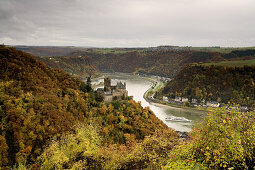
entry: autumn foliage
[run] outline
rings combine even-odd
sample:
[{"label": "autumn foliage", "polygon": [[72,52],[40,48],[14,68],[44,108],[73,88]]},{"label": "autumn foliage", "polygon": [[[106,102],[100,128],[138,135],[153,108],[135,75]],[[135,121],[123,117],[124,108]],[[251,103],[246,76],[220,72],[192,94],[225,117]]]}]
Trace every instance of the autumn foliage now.
[{"label": "autumn foliage", "polygon": [[203,122],[199,124],[194,128],[190,134],[190,139],[181,143],[180,145],[176,146],[171,155],[171,159],[169,159],[169,163],[167,164],[166,169],[174,169],[178,167],[182,169],[251,169],[255,167],[255,116],[254,112],[247,113],[243,113],[236,110],[227,111],[226,109],[218,109],[212,111],[204,120]]},{"label": "autumn foliage", "polygon": [[36,161],[38,156],[42,153],[44,147],[48,145],[52,139],[59,139],[63,135],[75,132],[75,127],[77,123],[86,124],[93,124],[100,127],[100,135],[102,135],[105,143],[110,143],[125,144],[129,141],[142,140],[145,136],[153,134],[157,130],[168,128],[147,108],[144,108],[138,103],[132,100],[117,104],[116,103],[108,104],[98,101],[94,92],[85,90],[86,85],[79,80],[60,70],[52,69],[35,59],[32,55],[22,52],[10,47],[0,46],[0,141],[1,145],[0,152],[0,167],[12,166],[15,164],[29,164],[36,167],[37,165]]},{"label": "autumn foliage", "polygon": [[187,66],[181,70],[173,80],[167,84],[165,88],[162,91],[162,95],[169,96],[182,96],[190,98],[188,99],[194,98],[200,100],[204,99],[208,101],[212,100],[217,101],[224,103],[232,102],[247,106],[254,107],[255,99],[255,67],[253,66],[234,67],[212,66],[206,66],[195,64]]}]

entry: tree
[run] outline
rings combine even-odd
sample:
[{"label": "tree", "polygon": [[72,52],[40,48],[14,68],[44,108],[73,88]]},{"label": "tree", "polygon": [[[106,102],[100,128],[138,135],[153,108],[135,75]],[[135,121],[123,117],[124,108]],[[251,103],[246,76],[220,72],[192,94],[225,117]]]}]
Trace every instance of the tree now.
[{"label": "tree", "polygon": [[91,83],[91,79],[90,75],[87,79],[86,88],[87,92],[91,92],[92,90]]}]

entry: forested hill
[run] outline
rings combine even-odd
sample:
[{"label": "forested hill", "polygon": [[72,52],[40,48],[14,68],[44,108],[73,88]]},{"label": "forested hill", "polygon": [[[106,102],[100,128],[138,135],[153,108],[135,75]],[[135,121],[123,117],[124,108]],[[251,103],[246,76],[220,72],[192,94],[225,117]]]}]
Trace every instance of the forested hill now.
[{"label": "forested hill", "polygon": [[143,50],[127,51],[123,51],[107,52],[95,51],[97,50],[79,51],[74,52],[70,55],[75,56],[91,56],[94,62],[100,71],[106,71],[104,72],[115,71],[117,72],[140,73],[163,76],[168,77],[174,77],[182,68],[188,64],[193,63],[216,62],[230,60],[251,59],[255,57],[255,50],[235,50],[228,53],[212,52],[201,51],[185,50],[158,50],[152,51],[144,49]]},{"label": "forested hill", "polygon": [[55,56],[65,56],[73,52],[79,50],[83,50],[87,48],[76,47],[70,46],[24,46],[18,45],[20,46],[14,46],[16,49],[21,50],[28,53],[33,54],[35,56],[42,56],[46,57]]},{"label": "forested hill", "polygon": [[48,67],[55,68],[63,70],[69,73],[74,76],[81,78],[85,78],[89,76],[96,76],[100,73],[90,57],[89,56],[85,56],[65,57],[67,56],[71,53],[72,53],[78,50],[86,50],[86,48],[67,46],[68,47],[47,46],[15,46],[15,48],[31,54],[35,56],[41,61],[45,63]]},{"label": "forested hill", "polygon": [[204,99],[208,101],[209,100],[218,101],[226,103],[230,101],[236,103],[249,106],[255,106],[255,66],[230,67],[216,66],[206,66],[197,64],[193,64],[185,67],[181,70],[173,80],[166,85],[162,92],[163,95],[172,96],[183,96],[191,98],[195,98],[200,100]]},{"label": "forested hill", "polygon": [[81,56],[69,57],[64,56],[60,57],[38,57],[39,60],[43,62],[48,66],[54,68],[61,69],[69,73],[74,76],[84,79],[86,77],[92,76],[96,76],[100,74],[98,69],[94,63],[91,57],[87,56]]},{"label": "forested hill", "polygon": [[200,62],[220,60],[220,61],[225,59],[217,57],[219,56],[215,53],[210,53],[187,51],[168,51],[160,50],[158,51],[136,51],[121,53],[109,53],[87,52],[75,52],[70,55],[75,56],[83,55],[86,56],[91,56],[94,62],[100,71],[107,72],[115,71],[116,72],[122,72],[147,74],[164,76],[168,77],[172,77],[178,73],[182,67],[189,63],[196,62]]},{"label": "forested hill", "polygon": [[18,48],[22,50],[38,56],[40,60],[44,62],[50,67],[62,69],[74,75],[81,77],[98,74],[97,70],[104,72],[116,72],[139,73],[164,76],[167,77],[174,77],[185,65],[192,63],[223,61],[232,60],[241,60],[254,59],[255,55],[255,51],[254,48],[202,48],[164,47],[142,48],[91,48],[69,47],[40,47],[18,46]]},{"label": "forested hill", "polygon": [[[64,134],[68,134],[75,133],[75,130],[91,125],[92,130],[98,129],[100,136],[101,145],[114,144],[126,144],[128,140],[133,143],[139,140],[143,140],[147,135],[151,135],[158,130],[166,130],[167,126],[161,121],[147,108],[142,108],[140,104],[132,100],[123,102],[115,101],[110,104],[105,104],[100,97],[91,90],[90,86],[62,71],[50,68],[31,55],[15,49],[1,45],[0,48],[0,144],[0,168],[13,167],[14,164],[29,164],[35,168],[42,165],[38,157],[49,144],[53,140],[64,138]],[[65,160],[65,163],[61,169],[80,161],[83,160],[83,166],[92,167],[100,161],[96,154],[95,157],[89,155],[81,155],[80,151],[74,150],[79,148],[75,147],[73,151],[78,153]],[[98,143],[91,143],[91,145],[82,143],[83,151],[92,145],[98,146]],[[91,142],[91,140],[86,141],[83,137],[83,142]],[[93,139],[99,137],[92,134]],[[60,156],[56,158],[58,160],[64,158]],[[56,151],[58,150],[52,150],[52,153]],[[50,157],[46,156],[47,160]],[[78,137],[81,137],[79,133]]]}]

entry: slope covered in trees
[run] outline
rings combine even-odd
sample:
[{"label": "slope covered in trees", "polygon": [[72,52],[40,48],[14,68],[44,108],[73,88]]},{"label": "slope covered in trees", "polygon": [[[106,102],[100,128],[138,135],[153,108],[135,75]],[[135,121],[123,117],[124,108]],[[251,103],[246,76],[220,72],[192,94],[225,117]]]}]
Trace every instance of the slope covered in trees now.
[{"label": "slope covered in trees", "polygon": [[69,57],[61,56],[63,57],[38,57],[39,60],[43,62],[48,66],[52,68],[62,69],[63,70],[71,74],[80,78],[83,78],[91,76],[95,76],[99,75],[99,72],[91,57],[87,56],[83,56]]},{"label": "slope covered in trees", "polygon": [[55,56],[65,56],[73,52],[78,50],[82,50],[86,49],[86,48],[70,46],[14,46],[16,49],[21,50],[25,52],[29,53],[36,56],[42,56],[46,57]]},{"label": "slope covered in trees", "polygon": [[122,53],[109,53],[87,52],[74,52],[71,56],[77,56],[81,55],[86,56],[91,56],[94,62],[100,71],[107,72],[115,71],[116,72],[140,73],[144,74],[157,75],[168,77],[172,77],[178,73],[182,67],[190,63],[196,62],[219,61],[225,60],[221,57],[219,57],[217,53],[198,52],[190,51],[173,51],[169,50],[167,51],[163,50],[155,51],[149,51],[143,50],[145,51],[137,51]]},{"label": "slope covered in trees", "polygon": [[37,158],[42,152],[43,147],[47,145],[53,139],[57,139],[66,133],[72,133],[75,129],[76,124],[93,124],[99,127],[100,133],[104,138],[105,143],[125,144],[128,140],[130,135],[130,140],[142,140],[145,136],[153,134],[157,129],[160,130],[168,128],[147,108],[144,108],[138,103],[132,100],[123,103],[115,101],[111,104],[104,104],[96,94],[92,91],[88,91],[87,85],[79,80],[60,70],[53,69],[40,62],[33,56],[10,47],[0,46],[0,128],[0,167],[12,166],[16,163],[29,164],[37,166],[36,162]]},{"label": "slope covered in trees", "polygon": [[102,52],[94,50],[80,51],[73,52],[71,55],[74,56],[91,56],[94,62],[100,71],[106,71],[104,72],[115,71],[117,72],[140,73],[163,76],[168,77],[173,77],[184,67],[188,64],[193,63],[217,62],[221,61],[232,60],[251,59],[255,57],[255,50],[235,50],[229,53],[211,52],[202,51],[182,50],[161,50],[163,49],[153,50],[146,49],[140,50],[128,52],[128,51],[121,53]]},{"label": "slope covered in trees", "polygon": [[254,106],[255,98],[255,66],[230,67],[216,66],[207,66],[195,64],[187,66],[181,70],[175,78],[170,82],[166,86],[162,91],[162,94],[168,96],[172,97],[177,96],[184,96],[190,98],[194,98],[200,100],[204,99],[208,101],[212,100],[227,103],[232,102],[248,106]]},{"label": "slope covered in trees", "polygon": [[[75,75],[82,76],[90,74],[97,74],[97,69],[104,72],[109,72],[116,71],[114,72],[140,73],[164,76],[167,77],[173,77],[185,66],[190,63],[211,62],[215,62],[231,60],[241,60],[254,59],[255,55],[255,51],[254,48],[202,48],[197,48],[170,46],[163,46],[148,48],[91,48],[69,47],[32,47],[26,46],[24,47],[19,47],[20,49],[31,53],[37,56],[50,67],[56,68],[60,68]],[[47,58],[51,55],[51,59]]]}]

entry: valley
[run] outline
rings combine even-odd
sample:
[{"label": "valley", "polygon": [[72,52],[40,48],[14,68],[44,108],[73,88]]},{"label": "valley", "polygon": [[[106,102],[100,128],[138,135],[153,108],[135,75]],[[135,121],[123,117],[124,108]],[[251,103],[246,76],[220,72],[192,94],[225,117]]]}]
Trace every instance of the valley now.
[{"label": "valley", "polygon": [[[147,51],[143,49],[121,52],[117,50],[100,50],[95,53],[89,53],[73,52],[67,56],[34,56],[11,47],[0,45],[0,123],[1,127],[0,132],[0,168],[6,168],[15,166],[21,169],[80,169],[84,168],[93,169],[142,169],[146,168],[155,169],[175,169],[179,167],[204,169],[219,168],[223,166],[247,169],[254,167],[254,152],[255,142],[253,137],[255,132],[254,121],[254,112],[250,108],[254,107],[254,65],[245,66],[254,56],[253,51],[233,51],[219,55],[215,52],[187,51],[178,50],[164,51],[165,47],[159,51]],[[120,85],[125,87],[130,98],[113,99],[106,102],[93,88],[95,82],[103,86],[101,75],[110,77],[114,83],[111,90],[115,91],[115,83],[122,81]],[[208,112],[201,111],[187,107],[192,98],[211,100],[216,100],[220,97],[222,104],[229,101],[237,102],[249,107],[249,112],[240,112],[236,106],[228,110],[224,107],[213,109]],[[166,97],[185,100],[179,108],[160,104]],[[158,99],[159,103],[151,102],[150,98]],[[234,67],[222,66],[226,63],[230,65],[236,63]],[[214,152],[225,159],[218,160]],[[107,70],[107,74],[102,72]]]},{"label": "valley", "polygon": [[[191,128],[194,123],[199,123],[206,114],[206,112],[193,109],[194,110],[187,108],[183,108],[169,107],[155,103],[148,102],[144,97],[145,92],[150,89],[155,81],[155,77],[147,77],[135,76],[130,74],[118,73],[104,73],[103,75],[112,79],[113,84],[115,84],[119,81],[125,82],[127,86],[127,90],[129,95],[132,96],[135,101],[140,102],[143,107],[148,107],[154,112],[157,117],[161,120],[169,127],[181,132],[187,132],[191,131]],[[166,121],[166,118],[170,116],[180,117],[184,117],[192,121],[190,122],[180,122]],[[95,79],[97,80],[91,83],[98,83],[103,82],[103,81],[102,77],[101,79]],[[102,86],[97,86],[100,87],[104,87]]]}]

